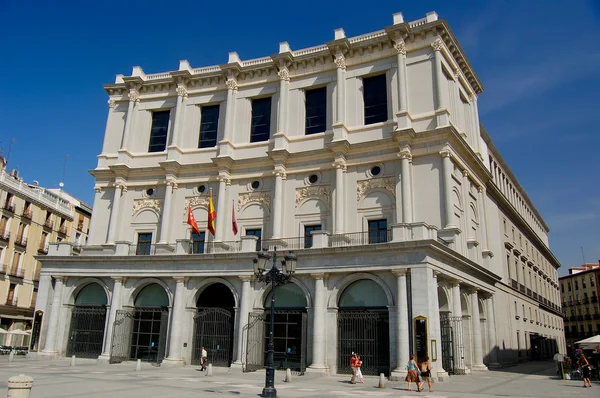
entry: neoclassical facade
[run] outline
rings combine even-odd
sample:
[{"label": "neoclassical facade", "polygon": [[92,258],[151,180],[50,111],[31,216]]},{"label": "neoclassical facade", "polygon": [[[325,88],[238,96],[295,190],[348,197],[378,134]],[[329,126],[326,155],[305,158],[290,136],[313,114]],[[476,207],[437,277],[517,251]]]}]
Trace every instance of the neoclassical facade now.
[{"label": "neoclassical facade", "polygon": [[[52,246],[43,263],[36,309],[43,312],[39,355],[96,357],[111,362],[139,359],[173,365],[197,364],[202,345],[215,365],[254,370],[263,366],[271,290],[254,279],[252,268],[257,249],[264,248],[279,258],[293,250],[299,262],[291,282],[276,289],[275,366],[304,372],[347,373],[350,352],[362,354],[365,373],[403,377],[409,354],[432,358],[437,377],[477,371],[565,351],[556,270],[560,265],[548,247],[548,228],[479,123],[477,101],[483,87],[446,22],[433,13],[409,23],[398,12],[388,28],[356,37],[347,37],[342,29],[337,29],[331,42],[295,51],[284,41],[276,55],[245,61],[232,52],[224,65],[195,68],[181,60],[179,70],[151,75],[134,66],[132,76],[118,75],[114,83],[106,86],[109,108],[104,144],[95,169],[96,189],[90,235],[81,257],[72,257],[66,241]],[[214,236],[207,229],[209,195],[216,205],[216,230]],[[187,221],[190,208],[201,231],[193,234]],[[239,231],[235,235],[232,220],[235,214]]]}]

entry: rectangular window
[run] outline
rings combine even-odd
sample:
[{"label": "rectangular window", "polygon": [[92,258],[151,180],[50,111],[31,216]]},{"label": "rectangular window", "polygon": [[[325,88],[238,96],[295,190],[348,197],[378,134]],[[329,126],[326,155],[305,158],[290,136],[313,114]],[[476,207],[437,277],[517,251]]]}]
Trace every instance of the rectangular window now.
[{"label": "rectangular window", "polygon": [[216,147],[217,138],[219,114],[220,107],[218,104],[213,106],[201,106],[201,117],[200,134],[198,147],[203,148]]},{"label": "rectangular window", "polygon": [[574,289],[577,290],[579,289],[578,285],[578,281],[574,281]]},{"label": "rectangular window", "polygon": [[16,288],[16,284],[12,283],[11,283],[9,287],[8,296],[7,295],[6,305],[13,306],[11,305],[16,305],[16,301],[14,297],[15,292]]},{"label": "rectangular window", "polygon": [[582,280],[582,289],[586,289],[586,282],[584,277]]},{"label": "rectangular window", "polygon": [[313,241],[311,233],[314,231],[321,231],[322,226],[320,225],[313,225],[311,226],[304,226],[304,248],[311,248],[313,244]]},{"label": "rectangular window", "polygon": [[262,242],[261,240],[262,230],[260,229],[246,229],[246,236],[254,236],[258,237],[258,239],[256,243],[256,251],[261,251]]},{"label": "rectangular window", "polygon": [[388,241],[387,232],[387,219],[383,219],[379,220],[368,220],[368,226],[369,244],[380,243],[384,243]]},{"label": "rectangular window", "polygon": [[201,231],[200,234],[199,234],[195,232],[192,233],[192,250],[191,254],[202,254],[204,253],[205,241],[205,231]]},{"label": "rectangular window", "polygon": [[165,151],[167,142],[168,128],[170,115],[170,111],[156,111],[152,113],[152,122],[149,146],[148,152],[160,152]]},{"label": "rectangular window", "polygon": [[138,236],[138,240],[136,250],[136,255],[150,255],[151,253],[152,237],[152,233],[139,233]]},{"label": "rectangular window", "polygon": [[366,78],[363,79],[363,89],[365,125],[386,121],[388,120],[387,93],[386,75],[384,74]]},{"label": "rectangular window", "polygon": [[595,283],[594,276],[591,276],[590,279],[590,286],[593,287],[595,286]]},{"label": "rectangular window", "polygon": [[252,109],[251,132],[250,142],[257,142],[268,141],[270,136],[271,114],[271,96],[266,98],[254,99],[252,101]]},{"label": "rectangular window", "polygon": [[313,89],[305,91],[305,105],[306,109],[305,130],[305,134],[307,135],[324,132],[326,129],[326,117],[327,95],[327,90],[325,86],[321,88]]}]

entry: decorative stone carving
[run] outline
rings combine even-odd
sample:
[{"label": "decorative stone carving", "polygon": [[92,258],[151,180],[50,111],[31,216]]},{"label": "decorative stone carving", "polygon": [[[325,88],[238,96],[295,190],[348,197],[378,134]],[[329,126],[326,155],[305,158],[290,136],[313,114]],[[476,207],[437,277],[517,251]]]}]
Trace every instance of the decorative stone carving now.
[{"label": "decorative stone carving", "polygon": [[336,64],[337,68],[346,69],[346,65],[345,58],[342,53],[335,55],[334,63]]},{"label": "decorative stone carving", "polygon": [[404,146],[400,151],[398,154],[398,155],[401,159],[405,159],[412,160],[412,155],[411,150],[409,146]]},{"label": "decorative stone carving", "polygon": [[102,187],[100,186],[94,186],[94,191],[97,193],[101,193],[102,191]]},{"label": "decorative stone carving", "polygon": [[185,211],[187,212],[188,208],[191,206],[192,208],[200,206],[208,207],[209,199],[209,197],[205,195],[201,196],[197,196],[191,197],[185,199]]},{"label": "decorative stone carving", "polygon": [[226,80],[226,85],[229,90],[237,91],[238,89],[238,85],[236,80],[231,78],[230,78]]},{"label": "decorative stone carving", "polygon": [[396,41],[394,45],[394,48],[398,54],[406,55],[406,48],[404,40],[398,40],[400,41]]},{"label": "decorative stone carving", "polygon": [[443,46],[443,42],[442,39],[438,38],[431,44],[431,45],[434,50],[435,51],[439,51],[441,50]]},{"label": "decorative stone carving", "polygon": [[375,178],[367,180],[359,181],[357,183],[357,202],[369,191],[376,188],[382,188],[390,192],[395,197],[395,181],[394,177],[387,177],[385,178]]},{"label": "decorative stone carving", "polygon": [[239,195],[238,202],[238,211],[242,209],[245,205],[251,202],[256,202],[260,204],[264,207],[270,210],[271,202],[271,194],[268,192],[263,192],[255,191],[253,192],[243,193]]},{"label": "decorative stone carving", "polygon": [[137,92],[131,91],[128,95],[129,100],[136,103],[139,103],[140,99],[139,98],[139,94]]},{"label": "decorative stone carving", "polygon": [[281,80],[288,81],[290,80],[288,68],[282,68],[278,71],[278,75]]},{"label": "decorative stone carving", "polygon": [[114,99],[110,99],[109,98],[108,103],[109,108],[114,108],[116,104],[116,101]]},{"label": "decorative stone carving", "polygon": [[177,95],[181,97],[186,98],[188,97],[188,93],[186,88],[182,86],[178,86],[176,89]]},{"label": "decorative stone carving", "polygon": [[330,186],[324,185],[318,186],[309,186],[296,189],[296,208],[303,201],[307,198],[317,198],[321,200],[330,206]]},{"label": "decorative stone carving", "polygon": [[151,209],[155,211],[159,214],[161,213],[162,205],[162,200],[158,199],[152,199],[147,198],[143,199],[136,199],[133,204],[132,215],[135,214],[143,209]]}]

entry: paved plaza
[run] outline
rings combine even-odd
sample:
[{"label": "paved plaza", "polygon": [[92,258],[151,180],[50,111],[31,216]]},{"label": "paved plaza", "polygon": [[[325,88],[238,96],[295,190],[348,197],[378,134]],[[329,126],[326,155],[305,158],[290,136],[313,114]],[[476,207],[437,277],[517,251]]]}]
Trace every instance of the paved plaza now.
[{"label": "paved plaza", "polygon": [[[12,375],[25,374],[33,377],[35,382],[30,398],[81,397],[91,398],[100,397],[183,397],[203,397],[220,396],[257,397],[261,393],[264,382],[264,372],[246,373],[215,368],[212,376],[207,377],[195,367],[173,368],[157,367],[144,363],[140,372],[135,371],[136,364],[132,362],[111,365],[99,364],[93,360],[78,360],[75,367],[70,367],[70,360],[32,360],[17,356],[12,364],[5,355],[0,359],[0,398],[7,395],[7,381]],[[559,381],[554,375],[554,364],[550,362],[533,362],[482,374],[451,377],[448,382],[434,384],[434,392],[409,392],[405,382],[387,382],[385,389],[377,388],[378,377],[366,377],[364,386],[348,384],[348,377],[338,376],[324,377],[308,376],[294,376],[291,383],[283,383],[284,373],[277,373],[276,386],[279,397],[436,397],[441,398],[470,397],[596,397],[600,396],[600,383],[594,383],[594,388],[582,388],[582,381]]]}]

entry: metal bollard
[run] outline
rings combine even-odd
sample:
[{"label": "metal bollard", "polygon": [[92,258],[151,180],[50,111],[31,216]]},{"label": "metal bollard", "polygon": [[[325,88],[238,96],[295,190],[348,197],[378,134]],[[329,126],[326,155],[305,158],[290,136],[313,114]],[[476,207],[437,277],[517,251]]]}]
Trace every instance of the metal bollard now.
[{"label": "metal bollard", "polygon": [[384,373],[381,373],[380,375],[378,388],[385,388],[385,378]]},{"label": "metal bollard", "polygon": [[140,370],[141,372],[141,359],[138,359],[136,365],[135,371],[139,372]]},{"label": "metal bollard", "polygon": [[34,379],[32,377],[22,374],[9,378],[7,385],[8,389],[7,398],[29,398]]},{"label": "metal bollard", "polygon": [[212,364],[208,364],[206,374],[206,376],[212,376]]},{"label": "metal bollard", "polygon": [[74,354],[71,358],[70,366],[73,367],[75,366],[76,358],[76,357]]},{"label": "metal bollard", "polygon": [[9,363],[12,363],[14,360],[14,352],[12,349],[9,354],[9,360],[8,358]]},{"label": "metal bollard", "polygon": [[286,376],[284,382],[291,382],[292,380],[291,370],[292,369],[288,368],[286,370]]}]

